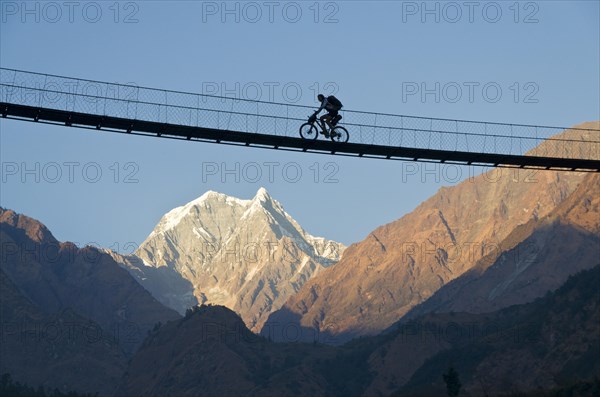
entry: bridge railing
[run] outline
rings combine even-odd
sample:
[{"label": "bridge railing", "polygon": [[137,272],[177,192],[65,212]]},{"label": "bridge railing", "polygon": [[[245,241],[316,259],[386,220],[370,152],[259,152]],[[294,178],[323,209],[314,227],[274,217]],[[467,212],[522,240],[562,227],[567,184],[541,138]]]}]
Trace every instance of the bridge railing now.
[{"label": "bridge railing", "polygon": [[[297,137],[300,126],[316,108],[301,105],[258,101],[157,89],[36,73],[0,68],[0,101],[9,103],[98,115],[241,132]],[[374,145],[491,154],[503,154],[588,159],[600,159],[600,129],[579,129],[559,127],[508,124],[420,117],[342,110],[342,123],[350,132],[350,142]]]}]

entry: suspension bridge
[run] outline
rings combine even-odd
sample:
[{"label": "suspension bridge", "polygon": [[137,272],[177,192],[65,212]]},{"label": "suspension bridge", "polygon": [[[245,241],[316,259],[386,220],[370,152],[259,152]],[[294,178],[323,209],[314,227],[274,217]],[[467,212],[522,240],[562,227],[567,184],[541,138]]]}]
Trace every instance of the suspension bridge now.
[{"label": "suspension bridge", "polygon": [[527,168],[572,171],[600,172],[600,129],[587,129],[457,120],[342,110],[342,123],[350,133],[350,142],[343,143],[326,140],[304,140],[299,135],[299,129],[316,107],[199,94],[82,79],[4,68],[0,68],[0,111],[3,118],[53,124],[136,135],[147,135],[166,138],[293,151],[360,157],[495,167]]}]

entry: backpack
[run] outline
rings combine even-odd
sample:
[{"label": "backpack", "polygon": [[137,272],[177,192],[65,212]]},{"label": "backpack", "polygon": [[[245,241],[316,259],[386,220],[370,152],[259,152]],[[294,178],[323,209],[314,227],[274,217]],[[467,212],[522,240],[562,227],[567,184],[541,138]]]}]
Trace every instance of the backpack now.
[{"label": "backpack", "polygon": [[335,96],[332,95],[327,97],[327,101],[337,108],[340,109],[344,106],[343,105],[340,100],[335,97]]}]

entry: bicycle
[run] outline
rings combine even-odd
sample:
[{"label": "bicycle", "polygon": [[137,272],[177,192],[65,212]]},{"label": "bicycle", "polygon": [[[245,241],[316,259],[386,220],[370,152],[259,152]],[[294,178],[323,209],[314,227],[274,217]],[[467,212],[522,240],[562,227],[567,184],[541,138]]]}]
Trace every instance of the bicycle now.
[{"label": "bicycle", "polygon": [[349,138],[349,133],[344,127],[337,125],[332,128],[329,128],[329,124],[325,123],[326,129],[325,133],[322,132],[320,127],[315,116],[309,117],[308,122],[302,125],[299,130],[300,135],[303,139],[312,140],[316,140],[320,132],[322,135],[329,134],[329,137],[333,142],[344,143],[348,142]]}]

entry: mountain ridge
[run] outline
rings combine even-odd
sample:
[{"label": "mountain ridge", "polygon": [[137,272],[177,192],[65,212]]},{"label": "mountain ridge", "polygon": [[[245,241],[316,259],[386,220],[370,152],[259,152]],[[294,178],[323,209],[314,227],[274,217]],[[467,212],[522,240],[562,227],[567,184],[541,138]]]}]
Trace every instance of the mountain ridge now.
[{"label": "mountain ridge", "polygon": [[125,354],[131,354],[141,342],[146,331],[152,327],[156,322],[176,319],[178,314],[157,301],[108,255],[96,248],[90,246],[79,248],[74,243],[57,241],[42,223],[34,219],[7,209],[1,208],[0,213],[0,241],[3,251],[0,267],[25,296],[47,314],[52,314],[70,308],[80,315],[98,323],[106,334],[114,334]]},{"label": "mountain ridge", "polygon": [[[473,267],[479,260],[503,249],[500,245],[515,229],[544,217],[571,195],[583,181],[585,174],[498,168],[464,181],[455,186],[440,188],[436,193],[399,219],[376,228],[363,241],[350,245],[337,265],[325,270],[310,280],[277,311],[271,314],[264,327],[270,333],[270,322],[328,331],[340,343],[361,335],[371,335],[384,330],[406,314],[414,307],[430,298],[435,292]],[[578,155],[566,152],[567,148],[545,142],[531,150],[530,154],[551,152],[557,155]],[[566,130],[556,136],[563,137],[577,136],[589,139],[589,135],[577,130]],[[577,126],[582,127],[600,126],[600,122]],[[268,335],[276,339],[285,339],[283,335]]]}]

